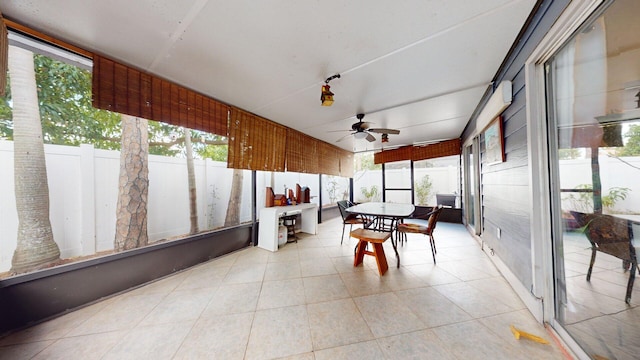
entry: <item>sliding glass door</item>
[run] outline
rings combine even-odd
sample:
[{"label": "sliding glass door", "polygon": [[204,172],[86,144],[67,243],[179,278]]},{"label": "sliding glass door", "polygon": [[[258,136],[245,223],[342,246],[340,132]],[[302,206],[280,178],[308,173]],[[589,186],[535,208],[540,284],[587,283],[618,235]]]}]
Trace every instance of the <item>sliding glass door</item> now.
[{"label": "sliding glass door", "polygon": [[467,226],[473,230],[475,234],[481,234],[480,217],[480,199],[478,198],[479,190],[479,138],[475,137],[471,143],[465,146],[463,150],[464,186],[464,207],[463,205],[465,219]]},{"label": "sliding glass door", "polygon": [[633,287],[633,279],[638,270],[637,255],[640,249],[640,130],[640,27],[637,20],[640,15],[640,3],[636,0],[617,0],[605,9],[598,10],[546,64],[549,118],[549,154],[553,233],[556,321],[593,358],[626,359],[636,358],[640,352],[640,327],[638,320],[640,301],[640,286]]}]

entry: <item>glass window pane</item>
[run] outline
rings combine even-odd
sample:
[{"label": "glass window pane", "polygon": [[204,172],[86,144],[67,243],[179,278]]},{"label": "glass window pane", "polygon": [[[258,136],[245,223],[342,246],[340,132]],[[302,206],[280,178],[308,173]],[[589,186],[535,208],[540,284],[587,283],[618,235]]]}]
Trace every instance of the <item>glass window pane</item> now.
[{"label": "glass window pane", "polygon": [[385,202],[396,203],[406,203],[411,204],[411,194],[410,190],[387,190],[386,193],[386,197]]},{"label": "glass window pane", "polygon": [[[40,115],[42,131],[30,134],[44,143],[45,166],[48,186],[49,213],[44,214],[47,221],[34,221],[37,226],[50,226],[52,238],[46,242],[59,249],[62,262],[108,254],[119,249],[129,249],[165,241],[179,240],[196,233],[251,222],[251,171],[226,169],[227,144],[224,137],[97,109],[91,107],[91,71],[57,59],[12,47],[9,56],[21,56],[20,63],[33,65],[36,76],[14,69],[8,72],[13,80],[23,76],[25,81],[16,81],[2,104],[0,125],[0,171],[12,185],[3,187],[10,190],[0,199],[0,226],[3,235],[0,244],[0,274],[12,268],[11,258],[17,246],[18,204],[38,192],[35,185],[16,193],[13,180],[16,169],[13,165],[14,138],[13,133],[19,121],[12,114],[12,108],[21,97],[10,98],[24,90],[22,84],[31,84],[39,94],[39,104],[30,104]],[[128,148],[132,151],[125,158],[139,161],[124,163],[120,153]],[[136,129],[123,142],[125,128]],[[117,234],[126,234],[126,241],[116,241]],[[40,257],[44,252],[32,251],[29,256]],[[127,233],[133,229],[145,229],[134,234]],[[46,258],[47,263],[59,260]],[[25,242],[27,251],[31,245]]]},{"label": "glass window pane", "polygon": [[[476,233],[478,233],[475,222],[476,214],[476,203],[475,199],[476,187],[476,170],[475,162],[477,161],[474,157],[474,145],[470,145],[465,148],[464,154],[465,158],[465,166],[464,170],[465,186],[466,193],[464,210],[465,212],[465,217],[469,226],[476,229]],[[475,138],[473,142],[477,141]]]},{"label": "glass window pane", "polygon": [[335,205],[339,200],[349,200],[349,178],[342,177],[329,175],[323,175],[322,178],[323,183],[322,186],[323,194],[322,198],[323,202],[322,206],[324,207],[331,206]]},{"label": "glass window pane", "polygon": [[358,153],[354,154],[354,158],[355,168],[353,180],[354,184],[354,192],[353,197],[355,202],[361,203],[362,202],[381,201],[382,197],[382,166],[374,164],[373,152],[368,152],[366,153]]},{"label": "glass window pane", "polygon": [[307,187],[310,192],[310,202],[318,204],[319,176],[316,174],[309,174],[293,172],[279,172],[257,171],[257,196],[257,217],[259,218],[260,210],[265,207],[266,201],[266,188],[271,187],[275,194],[286,194],[288,198],[289,189],[291,189],[294,197],[297,197],[296,190],[296,184],[303,188]]},{"label": "glass window pane", "polygon": [[460,159],[459,155],[419,161],[414,161],[414,181],[415,205],[433,206],[439,204],[454,207],[459,207],[460,203],[459,199]]},{"label": "glass window pane", "polygon": [[635,231],[640,223],[640,184],[637,180],[640,173],[640,79],[636,70],[640,59],[640,54],[637,50],[637,35],[629,29],[637,29],[637,20],[630,13],[638,14],[637,1],[615,1],[603,14],[584,26],[549,62],[550,122],[552,144],[550,160],[556,178],[551,181],[558,186],[553,192],[556,229],[554,239],[557,319],[589,355],[614,354],[619,357],[635,357],[627,348],[617,346],[640,336],[640,327],[627,325],[624,332],[611,332],[610,328],[618,328],[631,317],[631,308],[624,301],[638,301],[629,287],[630,269],[640,248]]},{"label": "glass window pane", "polygon": [[385,164],[385,187],[388,189],[411,189],[411,161],[400,161]]}]

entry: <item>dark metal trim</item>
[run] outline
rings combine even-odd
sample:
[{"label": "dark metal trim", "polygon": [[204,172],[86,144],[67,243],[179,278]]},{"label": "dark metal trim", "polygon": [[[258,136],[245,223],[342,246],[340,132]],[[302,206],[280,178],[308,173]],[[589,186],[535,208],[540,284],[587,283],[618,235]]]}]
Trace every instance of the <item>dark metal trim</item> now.
[{"label": "dark metal trim", "polygon": [[414,162],[412,159],[410,162],[410,169],[411,193],[411,203],[415,205],[415,185]]},{"label": "dark metal trim", "polygon": [[0,335],[15,330],[29,326],[76,309],[99,300],[145,284],[214,258],[246,247],[251,244],[252,225],[241,225],[174,241],[149,246],[89,260],[40,271],[0,281]]},{"label": "dark metal trim", "polygon": [[251,234],[251,242],[254,246],[258,246],[258,238],[257,233],[258,235],[257,216],[257,171],[253,170],[251,173],[252,188],[251,189],[251,200],[252,198],[251,207],[251,219],[253,227]]},{"label": "dark metal trim", "polygon": [[385,176],[386,178],[385,169],[385,163],[382,163],[382,202],[385,202],[386,200],[386,183]]},{"label": "dark metal trim", "polygon": [[354,202],[354,182],[353,178],[349,178],[349,200],[352,202]]},{"label": "dark metal trim", "polygon": [[323,202],[322,193],[322,174],[319,174],[319,191],[318,200],[318,222],[319,224],[322,223],[322,206]]}]

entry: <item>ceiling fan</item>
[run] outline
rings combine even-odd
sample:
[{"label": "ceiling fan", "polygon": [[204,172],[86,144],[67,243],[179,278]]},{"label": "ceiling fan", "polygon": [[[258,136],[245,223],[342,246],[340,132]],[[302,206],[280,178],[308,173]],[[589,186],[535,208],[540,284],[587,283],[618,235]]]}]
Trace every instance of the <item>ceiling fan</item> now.
[{"label": "ceiling fan", "polygon": [[351,134],[346,135],[337,140],[336,143],[341,141],[350,135],[352,135],[357,139],[365,139],[371,143],[377,139],[371,134],[373,133],[382,134],[384,139],[388,139],[388,134],[392,134],[396,135],[400,133],[400,131],[395,129],[375,128],[370,128],[371,123],[367,122],[362,122],[365,114],[361,113],[356,115],[358,122],[352,124],[351,129],[345,131],[352,131]]}]

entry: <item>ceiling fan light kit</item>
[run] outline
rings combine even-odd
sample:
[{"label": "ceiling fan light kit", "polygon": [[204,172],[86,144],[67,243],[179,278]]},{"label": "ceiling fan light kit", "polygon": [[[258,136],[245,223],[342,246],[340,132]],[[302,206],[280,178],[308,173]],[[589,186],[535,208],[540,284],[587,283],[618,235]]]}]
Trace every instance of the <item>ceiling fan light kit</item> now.
[{"label": "ceiling fan light kit", "polygon": [[321,105],[324,106],[330,106],[333,104],[334,100],[333,96],[335,95],[330,91],[330,89],[329,82],[334,79],[336,78],[340,78],[340,74],[337,74],[330,77],[325,80],[325,85],[322,85],[321,94]]},{"label": "ceiling fan light kit", "polygon": [[363,132],[357,132],[353,134],[354,138],[359,139],[363,139],[367,137],[367,133]]},{"label": "ceiling fan light kit", "polygon": [[364,114],[360,113],[355,116],[359,121],[351,125],[351,129],[352,133],[339,138],[336,142],[339,142],[349,135],[353,135],[354,139],[365,139],[369,142],[374,142],[376,139],[372,133],[382,134],[381,142],[385,143],[389,141],[388,134],[398,134],[401,132],[395,129],[375,128],[370,128],[370,123],[366,122],[363,122]]}]

